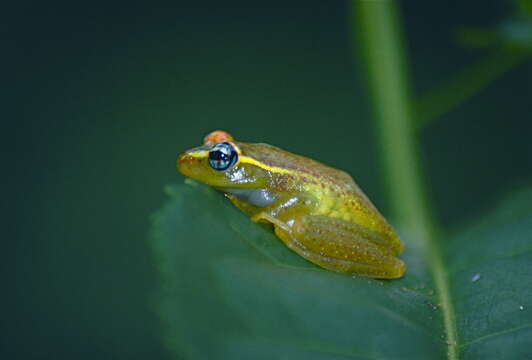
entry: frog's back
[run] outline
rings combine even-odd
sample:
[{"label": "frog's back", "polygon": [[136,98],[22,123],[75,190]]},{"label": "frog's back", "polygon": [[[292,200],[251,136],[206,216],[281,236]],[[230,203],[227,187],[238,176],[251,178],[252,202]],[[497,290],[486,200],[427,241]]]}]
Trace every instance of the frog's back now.
[{"label": "frog's back", "polygon": [[244,155],[248,156],[271,168],[284,169],[294,172],[294,174],[304,174],[309,181],[314,181],[318,183],[324,183],[342,189],[356,191],[360,190],[350,175],[343,171],[333,168],[322,163],[300,155],[294,154],[274,146],[261,143],[252,144],[246,143],[239,143]]},{"label": "frog's back", "polygon": [[305,174],[308,182],[312,183],[317,187],[325,188],[322,191],[335,193],[335,197],[344,199],[348,204],[352,204],[354,199],[359,203],[363,203],[366,207],[380,216],[379,212],[355,182],[351,176],[347,173],[306,157],[292,153],[271,145],[259,143],[255,144],[243,143],[239,143],[245,155],[257,159],[260,163],[271,167],[288,170],[298,174]]},{"label": "frog's back", "polygon": [[319,198],[319,203],[314,214],[334,217],[370,228],[388,237],[395,237],[394,232],[381,214],[358,186],[350,175],[343,171],[333,168],[322,163],[281,149],[267,144],[255,144],[239,143],[244,155],[257,160],[261,164],[268,167],[289,171],[282,178],[294,176],[305,176],[306,187],[312,188],[311,192]]},{"label": "frog's back", "polygon": [[275,168],[279,171],[289,171],[280,177],[284,179],[295,176],[295,182],[299,183],[297,176],[304,176],[306,190],[316,196],[318,200],[317,207],[312,211],[312,215],[335,218],[355,224],[376,232],[392,243],[400,251],[402,245],[396,233],[365,194],[358,186],[350,175],[343,171],[336,169],[314,160],[288,152],[274,146],[266,144],[239,144],[244,154],[268,167]]}]

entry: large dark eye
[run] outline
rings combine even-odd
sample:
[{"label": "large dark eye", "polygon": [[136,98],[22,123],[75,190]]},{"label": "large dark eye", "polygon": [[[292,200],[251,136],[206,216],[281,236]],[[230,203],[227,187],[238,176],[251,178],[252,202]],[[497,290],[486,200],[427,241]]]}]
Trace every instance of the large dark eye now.
[{"label": "large dark eye", "polygon": [[228,169],[233,166],[237,162],[238,158],[238,153],[231,144],[226,142],[222,142],[215,145],[209,153],[209,163],[212,168],[219,171],[223,171]]}]

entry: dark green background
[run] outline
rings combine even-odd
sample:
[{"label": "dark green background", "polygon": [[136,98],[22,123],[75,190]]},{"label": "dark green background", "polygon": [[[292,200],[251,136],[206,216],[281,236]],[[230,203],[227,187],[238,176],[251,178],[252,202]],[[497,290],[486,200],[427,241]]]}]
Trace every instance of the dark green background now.
[{"label": "dark green background", "polygon": [[[2,10],[3,106],[2,114],[4,199],[3,274],[7,275],[2,291],[3,309],[1,349],[10,359],[107,358],[170,358],[160,339],[160,325],[152,309],[152,295],[158,281],[147,237],[150,214],[163,204],[162,186],[184,180],[173,167],[177,153],[200,143],[203,136],[213,129],[225,128],[243,141],[271,143],[349,171],[386,215],[387,209],[364,81],[349,34],[346,4],[342,1],[300,1],[226,1],[176,2],[149,7],[143,1],[118,4],[29,2]],[[453,229],[478,216],[510,189],[532,182],[531,114],[532,65],[521,65],[463,105],[430,124],[420,132],[433,203],[446,228]],[[482,56],[482,52],[460,48],[454,35],[460,26],[493,26],[513,12],[510,1],[467,2],[459,1],[434,2],[412,1],[402,3],[414,88],[419,95]]]}]

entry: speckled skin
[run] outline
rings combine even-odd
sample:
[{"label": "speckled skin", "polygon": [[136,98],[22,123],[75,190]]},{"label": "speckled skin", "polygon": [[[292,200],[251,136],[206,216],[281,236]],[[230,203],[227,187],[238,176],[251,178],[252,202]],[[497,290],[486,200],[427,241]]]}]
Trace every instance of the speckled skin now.
[{"label": "speckled skin", "polygon": [[[296,155],[270,145],[235,142],[229,134],[218,131],[206,136],[204,146],[189,150],[178,156],[177,167],[184,175],[202,181],[223,191],[227,188],[264,188],[275,195],[275,201],[264,207],[257,207],[240,200],[231,194],[226,194],[231,201],[255,221],[265,221],[273,224],[277,235],[288,247],[310,261],[330,270],[380,278],[397,278],[403,275],[406,268],[404,263],[395,257],[403,250],[403,245],[396,233],[347,173],[302,156]],[[225,171],[217,171],[211,168],[208,162],[208,152],[215,143],[208,140],[215,134],[218,141],[221,133],[225,134],[221,141],[230,141],[239,153],[239,160],[236,165]]]}]

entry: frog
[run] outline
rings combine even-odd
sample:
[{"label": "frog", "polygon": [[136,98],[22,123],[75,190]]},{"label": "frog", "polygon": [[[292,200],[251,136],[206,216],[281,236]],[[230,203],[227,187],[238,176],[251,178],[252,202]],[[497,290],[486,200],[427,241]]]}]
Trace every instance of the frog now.
[{"label": "frog", "polygon": [[292,251],[322,268],[336,272],[382,279],[402,278],[406,270],[406,264],[397,257],[404,249],[404,244],[394,229],[381,214],[348,173],[312,159],[263,143],[249,143],[236,141],[228,131],[216,130],[204,137],[202,145],[185,151],[178,155],[176,163],[178,171],[185,176],[204,183],[222,192],[238,208],[250,217],[252,221],[272,224],[275,235]]}]

